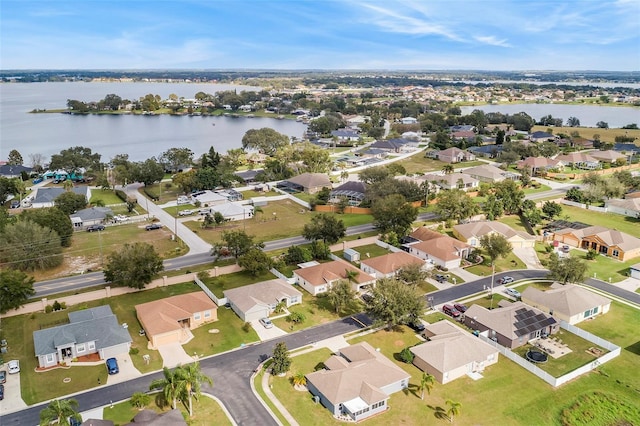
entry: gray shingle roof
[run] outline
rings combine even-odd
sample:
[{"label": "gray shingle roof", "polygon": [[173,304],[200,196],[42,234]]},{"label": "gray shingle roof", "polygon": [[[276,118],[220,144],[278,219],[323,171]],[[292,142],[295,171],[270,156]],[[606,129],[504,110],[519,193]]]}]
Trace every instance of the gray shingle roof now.
[{"label": "gray shingle roof", "polygon": [[[54,187],[48,188],[38,188],[33,203],[47,203],[52,202],[60,195],[65,192],[65,189],[60,187]],[[72,188],[72,191],[77,194],[86,196],[88,187],[86,186],[77,186]]]},{"label": "gray shingle roof", "polygon": [[91,207],[89,208],[80,210],[69,216],[72,218],[76,217],[84,221],[98,220],[102,220],[109,216],[113,216],[113,212],[110,208],[104,207]]}]

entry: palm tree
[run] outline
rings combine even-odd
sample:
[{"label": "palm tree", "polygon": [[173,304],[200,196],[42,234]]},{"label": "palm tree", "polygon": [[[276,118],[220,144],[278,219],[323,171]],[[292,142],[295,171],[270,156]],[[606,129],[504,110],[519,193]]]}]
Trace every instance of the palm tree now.
[{"label": "palm tree", "polygon": [[63,187],[65,191],[71,191],[74,186],[73,181],[69,179],[67,179],[63,181]]},{"label": "palm tree", "polygon": [[454,168],[452,164],[447,164],[443,166],[442,171],[446,174],[450,174],[454,172]]},{"label": "palm tree", "polygon": [[174,410],[177,402],[178,392],[178,379],[177,369],[181,368],[177,366],[176,370],[171,371],[166,367],[164,367],[163,372],[164,377],[160,379],[156,379],[152,381],[150,385],[150,389],[161,389],[164,397],[168,402],[170,401]]},{"label": "palm tree", "polygon": [[178,381],[178,390],[184,402],[184,398],[187,398],[188,402],[189,416],[193,416],[192,396],[197,400],[201,395],[201,386],[203,382],[213,385],[212,379],[202,373],[198,362],[196,362],[177,369]]},{"label": "palm tree", "polygon": [[447,411],[448,416],[449,414],[449,419],[452,423],[454,419],[454,415],[458,415],[460,412],[461,407],[461,403],[450,400],[447,400],[445,404],[449,405],[449,409]]},{"label": "palm tree", "polygon": [[136,392],[131,396],[130,401],[131,405],[135,406],[136,407],[140,410],[142,410],[150,401],[150,397],[148,394],[141,392]]},{"label": "palm tree", "polygon": [[495,261],[499,258],[507,256],[512,250],[512,246],[504,236],[500,234],[485,234],[480,239],[480,245],[485,251],[490,259],[492,268],[491,287],[491,308],[492,310],[493,298],[493,291],[495,276]]},{"label": "palm tree", "polygon": [[299,372],[292,376],[291,381],[294,386],[306,386],[307,382],[307,381],[306,377],[304,373]]},{"label": "palm tree", "polygon": [[70,426],[69,417],[79,418],[78,408],[79,406],[78,402],[74,399],[69,399],[67,400],[52,400],[47,407],[40,412],[40,425],[43,426],[49,425],[52,423],[56,423],[61,426]]},{"label": "palm tree", "polygon": [[425,372],[423,372],[420,383],[419,388],[421,392],[421,398],[423,401],[425,390],[426,390],[428,394],[429,394],[435,383],[435,379],[432,375]]}]

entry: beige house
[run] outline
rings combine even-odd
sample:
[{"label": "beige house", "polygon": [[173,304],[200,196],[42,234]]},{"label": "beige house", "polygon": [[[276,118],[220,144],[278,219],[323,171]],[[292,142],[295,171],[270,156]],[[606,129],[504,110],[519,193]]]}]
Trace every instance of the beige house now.
[{"label": "beige house", "polygon": [[471,246],[463,242],[456,239],[424,227],[419,227],[407,237],[406,236],[404,245],[409,253],[432,264],[450,269],[460,267],[461,261],[469,255],[471,250]]},{"label": "beige house", "polygon": [[389,395],[407,388],[409,383],[410,375],[367,343],[363,342],[340,349],[339,353],[330,357],[324,364],[326,368],[306,375],[308,390],[335,416],[347,416],[353,421],[359,421],[388,410]]},{"label": "beige house", "polygon": [[[342,260],[334,260],[334,261],[323,263],[301,268],[293,271],[295,282],[307,291],[314,296],[328,291],[334,283],[340,280],[348,280],[351,284],[354,291],[359,291],[365,286],[375,283],[376,278],[364,272],[347,262]],[[351,278],[348,276],[352,274]]]},{"label": "beige house", "polygon": [[609,163],[613,163],[620,159],[626,160],[627,156],[616,151],[610,150],[604,151],[595,151],[588,153],[594,158],[602,162]]},{"label": "beige house", "polygon": [[492,165],[488,164],[469,168],[460,172],[470,176],[482,182],[489,183],[501,182],[507,179],[518,180],[520,176],[519,174],[501,169]]},{"label": "beige house", "polygon": [[193,336],[190,331],[205,323],[217,320],[217,305],[203,292],[193,292],[141,304],[135,306],[137,316],[149,340],[149,347],[154,349],[161,345],[172,343],[184,343]]},{"label": "beige house", "polygon": [[625,261],[640,256],[640,239],[625,233],[600,226],[591,226],[581,229],[566,228],[555,232],[553,236],[553,241],[575,247],[587,250],[592,249],[601,254],[621,261]]},{"label": "beige house", "polygon": [[524,290],[521,298],[523,302],[548,314],[559,320],[562,320],[570,324],[576,324],[582,321],[608,312],[611,304],[611,300],[590,291],[582,287],[570,284],[562,285],[557,283],[552,285],[550,290],[542,291],[531,286]]},{"label": "beige house", "polygon": [[409,348],[415,357],[413,363],[417,367],[423,371],[434,376],[439,383],[445,384],[467,374],[484,371],[484,367],[497,363],[499,351],[477,337],[448,321],[441,321],[427,325],[424,334],[429,340],[425,343]]},{"label": "beige house", "polygon": [[410,265],[417,265],[421,267],[425,266],[424,260],[403,251],[399,251],[363,260],[361,260],[360,269],[366,273],[379,279],[393,276],[401,269]]},{"label": "beige house", "polygon": [[[476,159],[476,157],[473,153],[466,151],[460,149],[455,147],[452,147],[447,149],[439,151],[437,154],[437,159],[444,162],[449,163],[457,163],[467,161],[472,161]],[[476,135],[471,132],[474,138]]]},{"label": "beige house", "polygon": [[558,322],[552,317],[539,310],[519,301],[511,303],[502,300],[498,308],[491,310],[477,304],[471,305],[464,315],[464,324],[468,327],[479,332],[503,346],[512,349],[522,346],[530,340],[553,334],[557,332],[559,328]]},{"label": "beige house", "polygon": [[296,304],[302,303],[302,293],[282,279],[275,279],[267,281],[261,282],[224,291],[224,295],[234,312],[244,321],[252,321],[267,317],[273,312],[278,304],[283,302],[287,308]]},{"label": "beige house", "polygon": [[449,174],[428,174],[421,177],[423,181],[427,181],[432,183],[441,189],[451,190],[452,189],[461,189],[465,191],[473,190],[479,188],[479,181],[468,175],[463,173],[453,173]]},{"label": "beige house", "polygon": [[534,247],[536,240],[534,236],[522,231],[517,231],[505,224],[497,221],[484,221],[455,225],[453,228],[453,233],[458,239],[467,243],[473,247],[479,247],[481,238],[486,235],[497,234],[504,236],[513,248]]},{"label": "beige house", "polygon": [[605,207],[608,212],[619,214],[630,217],[636,218],[640,218],[640,198],[627,198],[623,199],[610,199],[605,202]]},{"label": "beige house", "polygon": [[285,187],[297,191],[312,194],[316,193],[326,187],[328,188],[332,188],[332,184],[327,174],[321,173],[305,173],[288,179],[278,184],[278,187]]}]

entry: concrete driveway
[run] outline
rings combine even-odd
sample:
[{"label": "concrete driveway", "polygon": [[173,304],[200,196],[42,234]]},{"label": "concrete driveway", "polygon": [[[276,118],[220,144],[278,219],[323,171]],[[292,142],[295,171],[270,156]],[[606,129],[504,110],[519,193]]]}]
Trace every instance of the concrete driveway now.
[{"label": "concrete driveway", "polygon": [[108,375],[107,380],[108,385],[124,382],[141,376],[142,375],[139,370],[137,370],[132,361],[129,354],[120,354],[115,357],[118,363],[119,373],[112,375]]},{"label": "concrete driveway", "polygon": [[273,327],[268,329],[263,326],[258,320],[251,321],[252,326],[258,335],[261,341],[269,340],[274,338],[281,337],[287,334],[285,331],[273,325]]},{"label": "concrete driveway", "polygon": [[178,343],[172,343],[170,344],[162,345],[158,346],[158,350],[163,360],[163,367],[173,368],[178,365],[182,365],[187,364],[194,362],[194,357],[188,355],[182,346]]},{"label": "concrete driveway", "polygon": [[[0,401],[0,415],[3,415],[7,413],[17,411],[28,407],[21,397],[20,378],[20,373],[17,374],[7,374],[6,384],[4,382],[4,400]],[[6,368],[4,368],[5,372]]]},{"label": "concrete driveway", "polygon": [[539,260],[534,248],[532,247],[525,247],[521,248],[513,248],[513,252],[519,259],[523,261],[528,269],[544,269]]}]

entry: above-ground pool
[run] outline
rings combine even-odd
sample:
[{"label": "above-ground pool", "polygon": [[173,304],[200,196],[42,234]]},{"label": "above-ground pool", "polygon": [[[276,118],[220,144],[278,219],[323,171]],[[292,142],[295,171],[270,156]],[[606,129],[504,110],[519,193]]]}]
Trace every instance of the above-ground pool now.
[{"label": "above-ground pool", "polygon": [[525,357],[528,361],[536,363],[543,363],[547,362],[548,356],[546,353],[536,350],[529,349],[526,354]]}]

